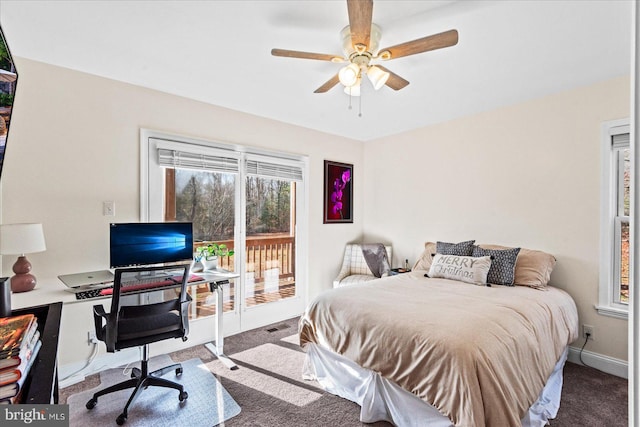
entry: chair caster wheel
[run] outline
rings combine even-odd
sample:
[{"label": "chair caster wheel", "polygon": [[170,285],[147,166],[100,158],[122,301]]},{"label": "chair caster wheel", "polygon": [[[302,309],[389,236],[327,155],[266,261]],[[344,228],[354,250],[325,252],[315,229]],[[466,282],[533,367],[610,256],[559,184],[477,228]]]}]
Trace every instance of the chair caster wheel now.
[{"label": "chair caster wheel", "polygon": [[179,401],[181,402],[185,401],[188,397],[188,393],[185,391],[181,391],[179,395]]},{"label": "chair caster wheel", "polygon": [[127,418],[124,414],[120,414],[116,419],[116,423],[119,425],[123,425],[125,422]]},{"label": "chair caster wheel", "polygon": [[94,408],[95,407],[97,403],[97,399],[93,398],[86,403],[86,408],[90,410]]},{"label": "chair caster wheel", "polygon": [[181,367],[177,368],[176,367],[175,374],[177,375],[181,375],[183,372],[183,368]]}]

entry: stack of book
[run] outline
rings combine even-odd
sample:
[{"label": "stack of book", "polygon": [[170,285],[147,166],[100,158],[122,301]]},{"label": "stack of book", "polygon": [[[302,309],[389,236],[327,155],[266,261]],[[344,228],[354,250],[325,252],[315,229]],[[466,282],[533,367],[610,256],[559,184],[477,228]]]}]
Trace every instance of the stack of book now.
[{"label": "stack of book", "polygon": [[21,403],[22,389],[28,376],[28,372],[36,359],[41,346],[40,334],[37,328],[37,319],[32,313],[31,314],[0,318],[0,404],[6,404]]}]

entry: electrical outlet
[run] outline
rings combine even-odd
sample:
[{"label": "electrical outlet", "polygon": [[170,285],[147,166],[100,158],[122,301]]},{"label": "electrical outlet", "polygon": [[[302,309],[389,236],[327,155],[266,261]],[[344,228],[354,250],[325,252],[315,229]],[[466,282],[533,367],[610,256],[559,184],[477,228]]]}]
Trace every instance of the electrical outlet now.
[{"label": "electrical outlet", "polygon": [[94,331],[89,331],[88,334],[88,343],[89,345],[98,343],[98,340]]},{"label": "electrical outlet", "polygon": [[590,325],[584,324],[582,325],[583,331],[583,338],[587,339],[587,334],[589,334],[588,340],[594,340],[594,327]]}]

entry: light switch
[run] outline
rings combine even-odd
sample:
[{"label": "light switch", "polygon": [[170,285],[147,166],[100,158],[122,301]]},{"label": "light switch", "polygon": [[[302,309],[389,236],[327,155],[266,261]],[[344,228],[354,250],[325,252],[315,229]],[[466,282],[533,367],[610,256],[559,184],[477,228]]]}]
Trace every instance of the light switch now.
[{"label": "light switch", "polygon": [[113,201],[104,201],[103,204],[103,216],[115,216],[115,202]]}]

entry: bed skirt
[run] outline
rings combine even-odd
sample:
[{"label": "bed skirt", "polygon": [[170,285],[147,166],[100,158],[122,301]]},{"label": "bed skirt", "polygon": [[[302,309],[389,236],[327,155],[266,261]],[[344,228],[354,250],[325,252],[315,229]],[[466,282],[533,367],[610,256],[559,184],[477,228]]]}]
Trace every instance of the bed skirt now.
[{"label": "bed skirt", "polygon": [[[434,407],[375,372],[362,368],[354,362],[313,343],[307,343],[305,347],[306,355],[303,370],[303,378],[309,380],[317,380],[324,390],[354,402],[361,406],[360,421],[367,423],[386,420],[399,427],[425,426],[436,427],[453,427],[451,420],[442,414]],[[560,402],[563,379],[562,372],[568,353],[568,346],[562,354],[539,397],[522,420],[522,427],[544,427],[548,420],[556,417]]]}]

